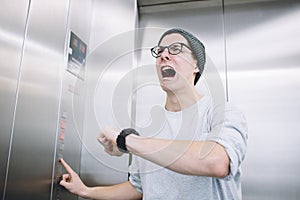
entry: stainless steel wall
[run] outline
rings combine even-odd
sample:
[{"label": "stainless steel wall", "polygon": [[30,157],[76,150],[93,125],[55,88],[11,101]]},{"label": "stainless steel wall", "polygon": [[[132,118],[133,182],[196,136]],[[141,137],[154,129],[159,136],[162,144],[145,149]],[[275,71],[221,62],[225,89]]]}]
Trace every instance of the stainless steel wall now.
[{"label": "stainless steel wall", "polygon": [[[121,55],[125,52],[117,52],[125,45],[127,50],[133,50],[135,34],[130,32],[135,28],[137,17],[137,6],[135,0],[128,1],[58,0],[31,0],[19,2],[6,0],[1,2],[0,56],[1,86],[1,133],[0,137],[1,145],[0,192],[2,199],[77,199],[77,197],[67,192],[56,184],[64,169],[57,163],[58,157],[63,157],[83,178],[87,184],[109,184],[123,181],[127,179],[128,157],[113,159],[105,154],[96,139],[103,124],[113,123],[119,128],[129,127],[131,123],[128,116],[132,113],[129,105],[126,120],[115,121],[111,105],[115,88],[121,78],[133,68],[133,53]],[[72,52],[68,48],[71,31],[88,45],[88,53],[87,62],[82,79],[78,78],[67,71],[68,65],[68,54]],[[116,38],[119,42],[113,42],[112,38]],[[127,83],[131,87],[132,78]],[[107,64],[105,58],[111,58]],[[121,91],[118,95],[123,96]],[[116,46],[121,44],[120,48]]]},{"label": "stainless steel wall", "polygon": [[0,92],[1,96],[0,101],[0,114],[1,112],[0,128],[0,198],[2,198],[4,189],[7,166],[7,160],[9,155],[10,139],[14,118],[14,114],[16,99],[16,94],[18,83],[18,77],[20,68],[20,64],[22,56],[22,52],[28,9],[29,1],[24,1],[20,2],[8,0],[1,1],[0,14]]},{"label": "stainless steel wall", "polygon": [[[230,100],[244,112],[248,121],[249,131],[249,143],[246,158],[243,164],[243,200],[290,199],[296,200],[300,198],[299,176],[297,170],[300,166],[298,142],[300,140],[298,132],[299,128],[300,90],[300,42],[299,38],[300,32],[300,1],[235,1],[225,0],[223,6],[221,1],[183,1],[176,4],[175,1],[158,1],[153,2],[141,1],[140,28],[145,27],[149,29],[154,27],[163,28],[181,27],[189,30],[199,36],[207,47],[207,54],[215,64],[221,76]],[[137,110],[149,112],[154,105],[163,103],[164,96],[159,93],[154,93],[152,88],[148,90],[148,86],[142,88],[138,91]],[[151,57],[142,55],[138,66],[151,63]],[[151,117],[140,120],[137,113],[137,124],[144,125],[151,122]],[[152,37],[146,32],[142,38]],[[150,44],[145,42],[145,47]],[[151,90],[151,95],[146,96]],[[157,5],[145,5],[158,3]]]},{"label": "stainless steel wall", "polygon": [[[28,13],[27,28],[24,44],[24,49],[22,56],[17,103],[15,113],[15,121],[11,138],[11,147],[8,161],[8,165],[6,185],[4,199],[50,199],[52,168],[56,132],[60,85],[60,69],[62,65],[64,44],[65,30],[64,28],[66,24],[68,3],[67,1],[62,2],[54,1],[50,2],[38,1],[30,1],[30,5]],[[51,7],[56,9],[57,14],[53,17],[50,9]],[[57,31],[52,31],[55,26]]]},{"label": "stainless steel wall", "polygon": [[[104,152],[102,146],[96,141],[101,129],[107,126],[113,126],[120,129],[121,128],[129,127],[131,123],[128,119],[131,114],[131,106],[127,104],[130,100],[126,96],[127,89],[120,92],[116,92],[118,85],[124,77],[130,72],[133,67],[133,55],[132,51],[134,47],[134,34],[133,30],[135,27],[137,13],[135,0],[126,1],[120,0],[111,1],[109,0],[94,0],[92,14],[90,42],[90,52],[88,57],[86,103],[85,112],[84,127],[83,144],[81,162],[81,176],[87,185],[108,185],[122,182],[127,180],[128,158],[127,154],[121,157],[111,157]],[[125,112],[118,110],[114,113],[114,102],[118,105],[126,104]],[[131,86],[132,79],[125,81],[129,88]],[[119,120],[120,114],[126,115],[125,119]],[[117,95],[122,98],[116,98]]]},{"label": "stainless steel wall", "polygon": [[[59,157],[63,157],[72,167],[77,173],[80,173],[81,157],[84,117],[86,86],[87,78],[86,76],[87,66],[86,62],[78,76],[71,73],[66,69],[70,67],[68,55],[71,51],[69,47],[71,42],[70,37],[71,32],[75,34],[87,45],[87,55],[89,51],[89,44],[91,20],[92,0],[85,1],[77,0],[73,0],[69,2],[68,17],[68,21],[66,25],[66,37],[64,53],[64,66],[62,72],[62,86],[59,111],[58,124],[59,124],[58,131],[58,138],[56,139],[54,171],[53,178],[54,183],[53,184],[52,199],[77,199],[77,196],[73,195],[57,184],[60,176],[66,170],[63,170],[61,165],[57,162]],[[80,48],[80,43],[78,40],[78,45]]]},{"label": "stainless steel wall", "polygon": [[[0,49],[1,63],[0,67],[1,75],[1,133],[0,137],[1,145],[0,191],[2,199],[78,199],[74,195],[64,192],[59,193],[55,183],[57,176],[61,174],[62,169],[58,170],[57,156],[63,156],[79,173],[81,146],[80,134],[82,136],[83,122],[83,115],[73,117],[74,110],[83,113],[84,103],[84,82],[80,82],[66,71],[67,59],[67,49],[69,30],[71,29],[87,43],[89,39],[89,20],[92,1],[66,0],[45,1],[35,0],[27,1],[1,1],[1,18],[0,37],[1,45]],[[63,145],[59,146],[59,137],[62,127],[65,132]],[[62,117],[65,121],[64,128],[60,124]],[[57,154],[58,150],[62,150],[61,154]]]},{"label": "stainless steel wall", "polygon": [[299,121],[300,99],[300,37],[300,1],[270,1],[266,2],[262,1],[244,4],[225,4],[225,8],[228,70],[228,83],[229,99],[233,101],[245,112],[249,125],[249,136],[247,157],[243,166],[243,193],[246,200],[259,199],[263,200],[272,199],[276,200],[287,199],[295,200],[300,198],[300,184],[298,171],[300,164],[298,142],[300,138],[298,131],[300,127]]}]

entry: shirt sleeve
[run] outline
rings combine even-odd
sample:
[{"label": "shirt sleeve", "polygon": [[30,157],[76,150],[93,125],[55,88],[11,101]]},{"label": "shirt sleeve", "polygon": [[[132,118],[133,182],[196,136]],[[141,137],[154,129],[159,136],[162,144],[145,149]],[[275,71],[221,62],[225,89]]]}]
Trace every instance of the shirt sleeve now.
[{"label": "shirt sleeve", "polygon": [[229,180],[237,174],[240,168],[241,164],[245,157],[247,144],[248,134],[247,125],[246,120],[242,112],[228,103],[223,106],[217,108],[212,112],[211,125],[211,131],[208,135],[208,140],[214,141],[218,143],[224,147],[230,159],[230,173],[223,180]]},{"label": "shirt sleeve", "polygon": [[142,188],[141,181],[138,164],[138,159],[137,157],[133,155],[132,158],[132,162],[129,168],[129,180],[130,182],[138,192],[143,193]]}]

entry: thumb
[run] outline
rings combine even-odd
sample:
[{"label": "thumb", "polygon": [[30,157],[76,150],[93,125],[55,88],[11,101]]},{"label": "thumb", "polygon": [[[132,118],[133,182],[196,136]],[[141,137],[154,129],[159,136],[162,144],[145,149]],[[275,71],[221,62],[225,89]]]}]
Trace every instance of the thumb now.
[{"label": "thumb", "polygon": [[69,183],[63,180],[61,180],[60,183],[60,185],[66,187]]},{"label": "thumb", "polygon": [[65,187],[65,188],[69,187],[70,183],[70,175],[68,174],[63,174],[61,178],[62,178],[60,182],[60,185]]}]

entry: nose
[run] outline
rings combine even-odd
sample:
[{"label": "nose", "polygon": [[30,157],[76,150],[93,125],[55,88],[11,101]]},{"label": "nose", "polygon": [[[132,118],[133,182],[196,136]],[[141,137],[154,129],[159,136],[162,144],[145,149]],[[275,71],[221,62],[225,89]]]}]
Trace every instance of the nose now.
[{"label": "nose", "polygon": [[160,60],[170,60],[170,56],[168,48],[165,48],[161,54],[160,58],[162,59]]}]

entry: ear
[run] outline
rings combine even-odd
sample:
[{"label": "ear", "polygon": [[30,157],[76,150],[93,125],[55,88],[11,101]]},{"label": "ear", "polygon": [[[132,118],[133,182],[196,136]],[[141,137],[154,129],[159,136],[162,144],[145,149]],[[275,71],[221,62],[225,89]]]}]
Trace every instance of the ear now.
[{"label": "ear", "polygon": [[198,65],[196,64],[194,68],[194,72],[195,74],[199,72],[200,72]]}]

